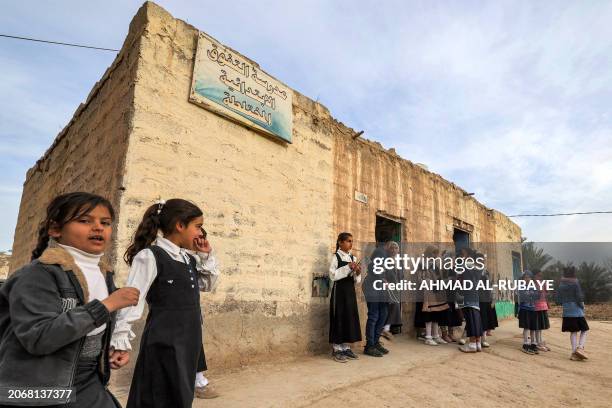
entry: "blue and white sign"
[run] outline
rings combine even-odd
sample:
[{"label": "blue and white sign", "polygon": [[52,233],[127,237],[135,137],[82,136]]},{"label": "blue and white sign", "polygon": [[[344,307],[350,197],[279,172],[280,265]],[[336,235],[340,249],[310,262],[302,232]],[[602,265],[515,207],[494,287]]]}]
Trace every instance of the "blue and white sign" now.
[{"label": "blue and white sign", "polygon": [[257,65],[238,53],[224,46],[204,33],[199,33],[190,97],[189,100],[216,113],[230,118],[257,130],[291,143],[292,139],[292,91],[286,86],[262,71]]}]

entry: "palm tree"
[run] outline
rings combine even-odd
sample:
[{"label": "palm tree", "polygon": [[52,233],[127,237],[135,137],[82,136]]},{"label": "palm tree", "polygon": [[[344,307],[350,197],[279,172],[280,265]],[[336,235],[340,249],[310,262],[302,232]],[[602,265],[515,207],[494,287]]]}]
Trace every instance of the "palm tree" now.
[{"label": "palm tree", "polygon": [[570,262],[564,263],[557,261],[549,265],[542,271],[543,279],[546,280],[552,280],[553,282],[554,291],[548,293],[549,302],[553,303],[557,302],[556,290],[558,289],[561,279],[563,275],[563,270],[574,265]]},{"label": "palm tree", "polygon": [[612,298],[612,271],[593,262],[587,263],[583,261],[578,268],[577,275],[584,294],[584,299],[585,303],[605,302]]},{"label": "palm tree", "polygon": [[612,257],[610,257],[603,261],[603,267],[609,271],[612,272]]},{"label": "palm tree", "polygon": [[573,266],[572,262],[564,263],[560,261],[556,261],[556,262],[549,265],[543,270],[543,279],[548,280],[553,280],[555,287],[557,287],[561,278],[563,275],[563,271],[565,268]]},{"label": "palm tree", "polygon": [[522,238],[522,247],[523,263],[525,268],[532,271],[536,269],[544,270],[545,266],[553,259],[550,255],[546,254],[542,248],[536,247],[534,242],[525,242],[525,238]]}]

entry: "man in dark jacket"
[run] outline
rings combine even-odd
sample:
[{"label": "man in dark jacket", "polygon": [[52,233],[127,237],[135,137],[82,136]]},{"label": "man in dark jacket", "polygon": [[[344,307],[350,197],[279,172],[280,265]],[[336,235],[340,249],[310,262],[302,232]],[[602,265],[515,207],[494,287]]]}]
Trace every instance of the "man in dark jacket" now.
[{"label": "man in dark jacket", "polygon": [[[366,345],[364,349],[364,354],[376,357],[381,357],[389,352],[380,342],[380,337],[388,316],[390,298],[388,288],[383,288],[382,284],[389,282],[390,271],[384,268],[384,261],[390,257],[389,244],[397,244],[391,241],[383,244],[379,244],[372,254],[370,262],[368,266],[368,272],[363,282],[362,289],[366,298],[368,312],[368,316],[366,324]],[[379,270],[382,273],[376,273],[375,270]]]}]

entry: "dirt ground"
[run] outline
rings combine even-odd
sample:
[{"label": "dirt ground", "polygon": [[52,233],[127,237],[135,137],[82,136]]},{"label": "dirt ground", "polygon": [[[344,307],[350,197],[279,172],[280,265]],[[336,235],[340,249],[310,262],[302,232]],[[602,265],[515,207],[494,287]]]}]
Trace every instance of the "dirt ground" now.
[{"label": "dirt ground", "polygon": [[[373,358],[359,353],[359,360],[342,364],[334,362],[326,355],[305,358],[288,363],[253,366],[236,372],[208,375],[221,397],[211,400],[195,400],[193,407],[414,407],[455,407],[459,406],[480,407],[610,407],[612,403],[612,321],[591,321],[586,347],[590,360],[583,362],[569,361],[570,350],[569,335],[560,332],[561,319],[552,318],[551,329],[543,334],[552,351],[533,356],[521,353],[522,335],[515,319],[505,320],[489,339],[492,347],[478,354],[462,354],[455,345],[426,346],[412,338],[400,336],[384,345],[391,350],[384,358]],[[114,390],[124,404],[127,390]]]}]

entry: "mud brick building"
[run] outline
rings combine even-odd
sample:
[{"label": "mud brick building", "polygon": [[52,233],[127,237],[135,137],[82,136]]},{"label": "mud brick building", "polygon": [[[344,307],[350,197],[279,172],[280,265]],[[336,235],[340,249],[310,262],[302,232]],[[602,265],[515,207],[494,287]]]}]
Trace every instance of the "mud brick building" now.
[{"label": "mud brick building", "polygon": [[[476,242],[520,242],[521,229],[501,213],[484,206],[458,186],[370,140],[355,136],[357,132],[334,119],[328,109],[266,74],[257,63],[217,42],[149,1],[143,5],[131,22],[129,32],[118,56],[41,159],[27,172],[14,241],[11,271],[28,262],[45,206],[57,193],[84,190],[107,196],[118,211],[112,247],[107,255],[116,268],[118,285],[123,285],[129,271],[121,257],[145,209],[158,198],[180,197],[194,201],[202,208],[209,237],[222,266],[222,277],[215,293],[203,295],[206,351],[210,367],[237,367],[276,354],[312,353],[327,349],[328,298],[312,296],[313,277],[326,273],[338,232],[351,231],[358,242],[372,242],[381,231],[392,231],[396,239],[412,242],[452,242],[460,239]],[[496,276],[512,276],[512,251],[496,255]],[[412,304],[403,311],[409,328]],[[219,69],[215,76],[207,77],[212,69]],[[362,304],[362,325],[365,321],[365,309]],[[212,88],[206,81],[219,80]],[[362,256],[359,245],[355,254]]]}]

